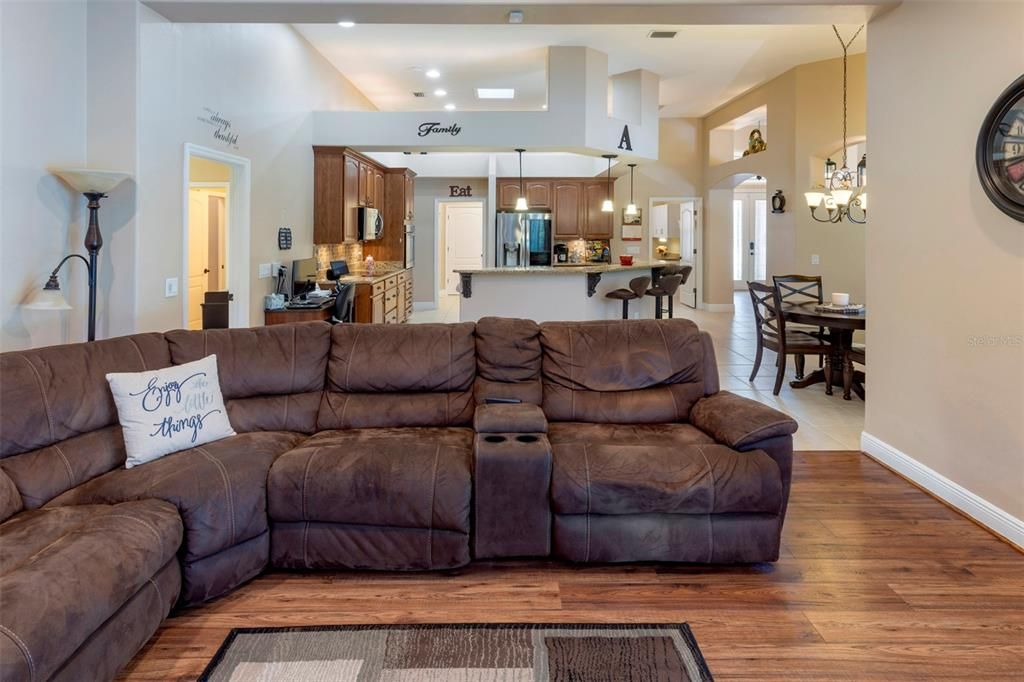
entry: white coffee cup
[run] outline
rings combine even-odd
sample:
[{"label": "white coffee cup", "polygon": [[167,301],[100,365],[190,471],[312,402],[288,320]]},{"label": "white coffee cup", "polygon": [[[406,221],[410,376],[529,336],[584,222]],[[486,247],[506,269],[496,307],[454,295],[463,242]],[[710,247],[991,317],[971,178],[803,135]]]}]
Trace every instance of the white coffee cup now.
[{"label": "white coffee cup", "polygon": [[850,297],[848,293],[831,293],[831,301],[833,305],[838,306],[845,306],[849,305],[850,301]]}]

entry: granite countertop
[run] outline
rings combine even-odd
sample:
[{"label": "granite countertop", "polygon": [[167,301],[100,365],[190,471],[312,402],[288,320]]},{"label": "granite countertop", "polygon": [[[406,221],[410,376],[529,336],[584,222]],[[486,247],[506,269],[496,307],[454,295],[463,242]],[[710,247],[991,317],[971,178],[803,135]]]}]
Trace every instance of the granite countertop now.
[{"label": "granite countertop", "polygon": [[548,266],[508,267],[497,267],[470,269],[459,269],[454,271],[461,274],[481,275],[496,274],[551,275],[570,275],[578,273],[593,274],[637,270],[643,270],[677,264],[669,261],[654,260],[652,261],[636,261],[631,265],[625,266],[617,263],[562,265]]},{"label": "granite countertop", "polygon": [[381,267],[381,264],[376,264],[372,275],[363,270],[356,270],[350,271],[350,274],[340,277],[337,281],[342,283],[361,284],[372,284],[392,276],[409,269],[402,266],[387,266]]}]

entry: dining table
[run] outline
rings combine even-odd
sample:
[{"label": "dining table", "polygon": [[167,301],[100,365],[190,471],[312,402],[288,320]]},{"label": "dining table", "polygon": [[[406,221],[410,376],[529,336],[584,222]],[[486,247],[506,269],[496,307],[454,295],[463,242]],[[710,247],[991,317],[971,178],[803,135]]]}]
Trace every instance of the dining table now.
[{"label": "dining table", "polygon": [[849,353],[852,346],[854,332],[865,329],[867,316],[866,311],[854,313],[846,313],[818,310],[820,303],[813,301],[796,303],[783,303],[780,312],[786,322],[827,328],[829,341],[831,345],[830,361],[825,368],[814,370],[801,379],[790,382],[790,386],[795,389],[803,388],[816,384],[826,382],[826,369],[832,369],[831,381],[826,383],[826,393],[832,395],[832,386],[843,385],[843,399],[851,400],[851,391],[856,393],[863,401],[865,394],[864,387],[865,373],[854,369]]}]

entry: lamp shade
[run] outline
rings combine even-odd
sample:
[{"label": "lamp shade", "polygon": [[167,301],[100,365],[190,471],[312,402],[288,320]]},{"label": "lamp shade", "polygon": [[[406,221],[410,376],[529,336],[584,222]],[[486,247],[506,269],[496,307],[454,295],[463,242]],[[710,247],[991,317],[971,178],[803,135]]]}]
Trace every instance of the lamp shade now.
[{"label": "lamp shade", "polygon": [[868,196],[867,192],[862,192],[858,197],[857,201],[861,209],[866,212],[868,209]]},{"label": "lamp shade", "polygon": [[834,189],[831,194],[835,201],[840,206],[848,206],[854,192],[848,189]]},{"label": "lamp shade", "polygon": [[614,207],[613,203],[611,199],[606,199],[602,202],[601,209],[602,212],[614,212]]},{"label": "lamp shade", "polygon": [[46,287],[35,291],[29,300],[24,305],[25,309],[37,310],[60,311],[72,310],[72,308],[67,302],[60,289],[56,288]]},{"label": "lamp shade", "polygon": [[81,168],[54,168],[49,171],[59,177],[72,188],[81,193],[92,192],[106,194],[126,179],[131,177],[130,173],[120,171],[100,170]]},{"label": "lamp shade", "polygon": [[805,192],[805,197],[810,208],[818,208],[824,200],[825,194],[822,192],[815,191]]},{"label": "lamp shade", "polygon": [[630,216],[635,216],[638,212],[637,207],[635,203],[628,203],[624,210],[625,215]]},{"label": "lamp shade", "polygon": [[517,198],[514,209],[516,211],[526,211],[529,209],[526,197],[521,196]]}]

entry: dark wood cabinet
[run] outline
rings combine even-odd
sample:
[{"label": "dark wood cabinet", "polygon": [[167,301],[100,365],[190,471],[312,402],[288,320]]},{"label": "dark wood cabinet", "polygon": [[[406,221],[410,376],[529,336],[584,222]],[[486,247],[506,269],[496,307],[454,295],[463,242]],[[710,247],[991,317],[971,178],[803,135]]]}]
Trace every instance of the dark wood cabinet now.
[{"label": "dark wood cabinet", "polygon": [[415,173],[406,168],[403,175],[404,181],[404,195],[405,215],[404,222],[411,223],[414,219],[414,183]]},{"label": "dark wood cabinet", "polygon": [[600,210],[604,201],[608,196],[607,182],[594,182],[584,184],[583,195],[584,206],[583,215],[583,238],[588,239],[611,239],[612,235],[614,212],[604,212]]},{"label": "dark wood cabinet", "polygon": [[562,182],[556,181],[553,185],[553,204],[552,217],[554,238],[559,239],[575,239],[580,237],[582,233],[581,215],[582,197],[582,185],[577,182]]},{"label": "dark wood cabinet", "polygon": [[314,244],[328,244],[358,241],[358,208],[366,206],[371,206],[383,211],[386,203],[385,169],[358,153],[345,147],[325,146],[314,146]]},{"label": "dark wood cabinet", "polygon": [[528,206],[531,211],[537,209],[550,210],[552,206],[551,197],[551,183],[546,181],[530,181],[525,184],[525,189]]},{"label": "dark wood cabinet", "polygon": [[520,195],[520,186],[518,180],[502,180],[498,182],[497,191],[497,200],[499,210],[514,210],[516,202]]},{"label": "dark wood cabinet", "polygon": [[384,234],[380,239],[363,242],[363,256],[372,256],[377,261],[393,261],[405,264],[406,234],[406,226],[412,223],[412,206],[414,199],[415,173],[407,168],[388,168],[374,174],[376,208],[381,211],[384,222]]}]

